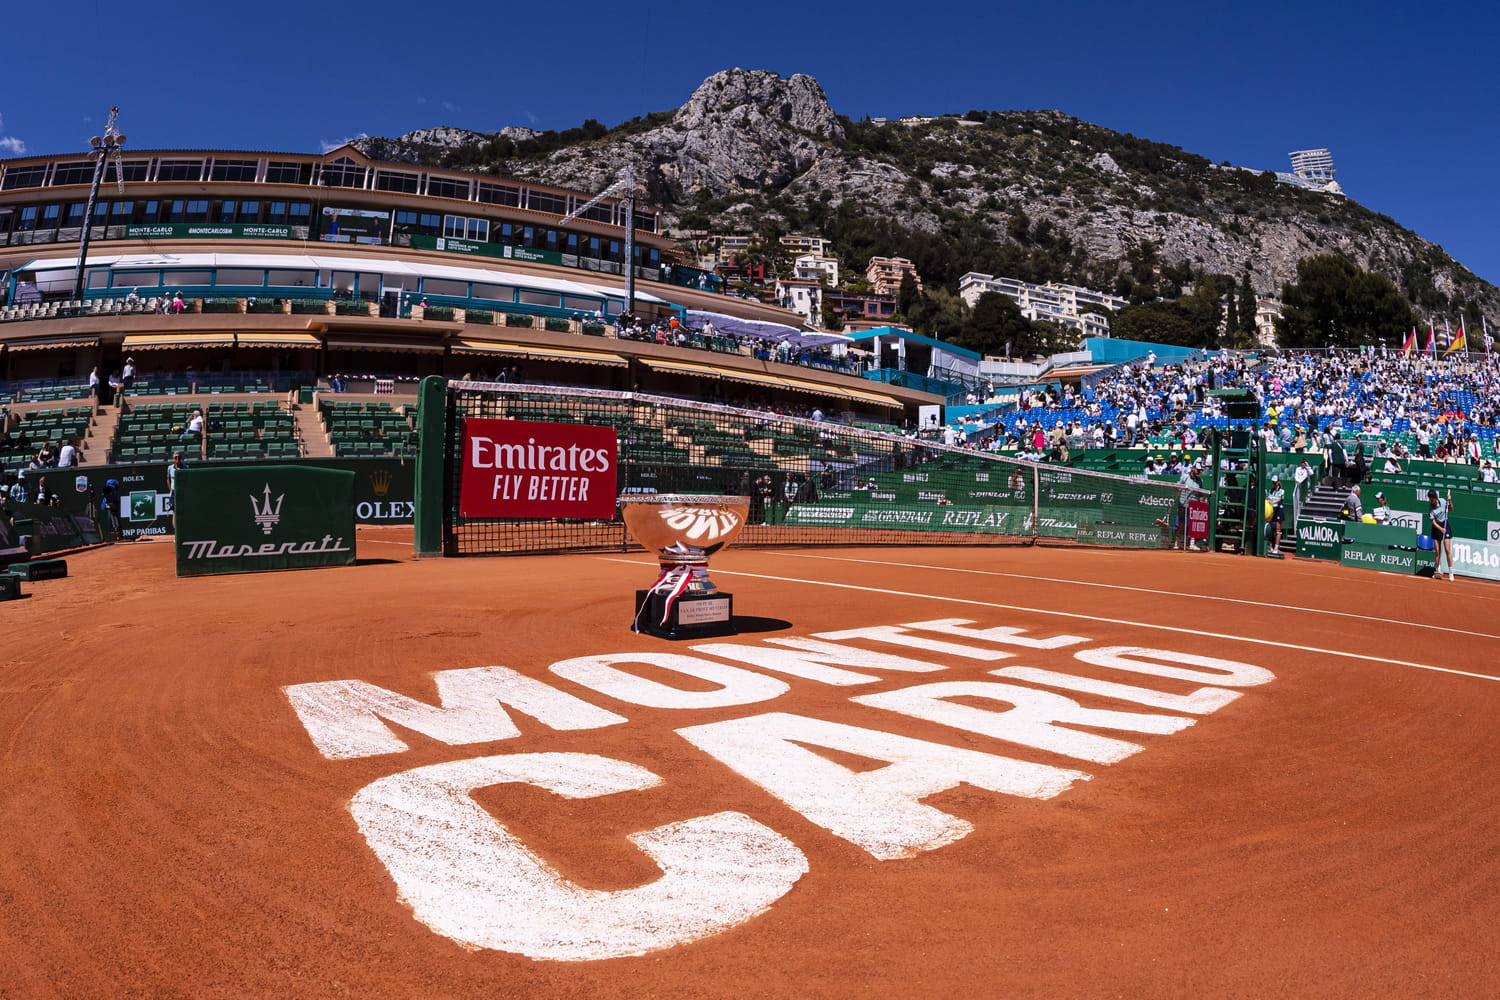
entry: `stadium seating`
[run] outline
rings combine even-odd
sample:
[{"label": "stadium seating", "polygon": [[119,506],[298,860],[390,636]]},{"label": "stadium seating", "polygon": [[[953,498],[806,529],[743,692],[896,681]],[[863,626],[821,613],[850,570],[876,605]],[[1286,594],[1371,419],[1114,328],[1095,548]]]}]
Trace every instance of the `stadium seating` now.
[{"label": "stadium seating", "polygon": [[137,403],[121,419],[118,442],[110,454],[114,462],[167,461],[174,451],[200,452],[205,449],[198,435],[182,436],[194,410],[203,409],[206,424],[206,458],[213,459],[293,458],[300,454],[293,416],[273,400],[252,401]]},{"label": "stadium seating", "polygon": [[414,455],[416,450],[416,432],[408,418],[407,406],[398,411],[386,402],[366,402],[322,399],[319,404],[320,412],[336,455],[343,456]]}]

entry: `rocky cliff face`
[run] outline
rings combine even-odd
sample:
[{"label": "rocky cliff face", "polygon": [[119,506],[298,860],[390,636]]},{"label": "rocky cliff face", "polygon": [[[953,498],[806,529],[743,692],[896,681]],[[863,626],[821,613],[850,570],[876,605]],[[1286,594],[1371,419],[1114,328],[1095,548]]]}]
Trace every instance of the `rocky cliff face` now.
[{"label": "rocky cliff face", "polygon": [[[671,227],[733,229],[765,224],[820,228],[835,238],[857,218],[884,226],[890,244],[873,252],[910,256],[939,281],[953,282],[965,270],[1030,269],[1022,277],[1118,287],[1146,264],[1237,276],[1248,270],[1256,289],[1278,290],[1306,255],[1336,252],[1389,277],[1420,308],[1500,311],[1500,290],[1477,278],[1431,243],[1353,201],[1274,184],[1271,177],[1211,162],[1182,150],[1110,131],[1053,111],[972,113],[917,122],[853,123],[835,115],[816,79],[734,68],[709,77],[675,113],[647,115],[588,140],[547,145],[544,133],[504,129],[509,154],[485,164],[496,172],[591,191],[609,186],[626,164],[635,164],[649,201],[662,210]],[[367,152],[386,158],[439,164],[467,147],[493,149],[497,136],[443,129],[416,132],[397,140],[361,140]],[[946,260],[936,246],[966,259]]]}]

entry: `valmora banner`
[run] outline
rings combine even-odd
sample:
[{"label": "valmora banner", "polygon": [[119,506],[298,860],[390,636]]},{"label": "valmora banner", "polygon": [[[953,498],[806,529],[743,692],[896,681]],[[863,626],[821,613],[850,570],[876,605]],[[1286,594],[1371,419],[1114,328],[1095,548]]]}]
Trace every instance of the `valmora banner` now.
[{"label": "valmora banner", "polygon": [[459,512],[463,518],[554,518],[606,520],[616,515],[617,435],[614,428],[579,424],[562,424],[492,419],[467,418],[462,421],[462,449]]}]

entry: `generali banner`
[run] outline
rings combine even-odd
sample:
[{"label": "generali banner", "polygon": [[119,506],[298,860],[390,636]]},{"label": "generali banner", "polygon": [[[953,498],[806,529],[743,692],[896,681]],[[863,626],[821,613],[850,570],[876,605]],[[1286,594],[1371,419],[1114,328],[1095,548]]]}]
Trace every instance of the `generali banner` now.
[{"label": "generali banner", "polygon": [[462,421],[462,455],[459,512],[463,518],[556,518],[606,520],[615,516],[617,477],[617,436],[614,428],[577,424],[562,424],[492,419],[467,418]]}]

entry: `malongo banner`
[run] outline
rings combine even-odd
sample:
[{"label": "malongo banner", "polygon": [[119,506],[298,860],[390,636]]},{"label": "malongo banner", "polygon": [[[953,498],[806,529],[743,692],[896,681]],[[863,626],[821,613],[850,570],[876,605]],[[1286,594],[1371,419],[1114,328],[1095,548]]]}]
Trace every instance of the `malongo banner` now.
[{"label": "malongo banner", "polygon": [[615,428],[590,425],[468,418],[462,420],[462,449],[459,512],[463,518],[555,518],[597,520],[612,520],[616,512],[618,442]]},{"label": "malongo banner", "polygon": [[355,473],[345,471],[292,465],[259,465],[255,466],[185,468],[176,475],[175,503],[177,576],[189,576],[308,568],[353,564],[355,553],[354,518]]}]

